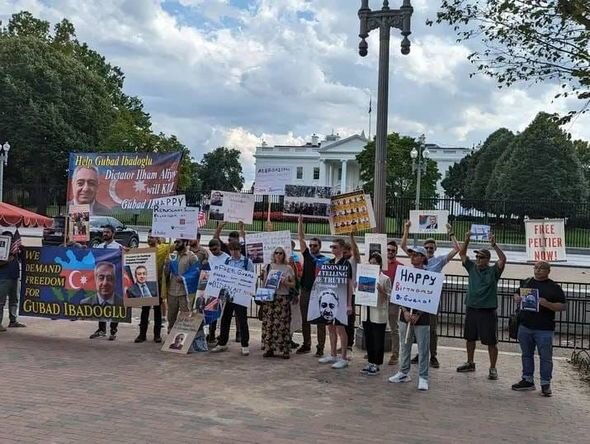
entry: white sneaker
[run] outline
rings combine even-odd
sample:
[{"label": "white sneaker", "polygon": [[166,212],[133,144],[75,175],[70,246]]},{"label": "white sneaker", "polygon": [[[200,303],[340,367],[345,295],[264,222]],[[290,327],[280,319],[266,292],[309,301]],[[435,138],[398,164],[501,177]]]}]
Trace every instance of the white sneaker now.
[{"label": "white sneaker", "polygon": [[349,366],[349,361],[346,359],[338,359],[331,367],[331,368],[336,369],[343,369]]},{"label": "white sneaker", "polygon": [[327,355],[317,360],[321,364],[332,364],[338,361],[338,359],[336,356]]},{"label": "white sneaker", "polygon": [[250,354],[249,349],[248,347],[243,347],[242,346],[241,351],[242,356],[248,356]]},{"label": "white sneaker", "polygon": [[408,375],[400,371],[388,379],[389,382],[394,383],[403,383],[410,382],[412,378]]},{"label": "white sneaker", "polygon": [[429,389],[428,380],[423,378],[419,378],[418,389],[419,390],[423,391],[427,391]]},{"label": "white sneaker", "polygon": [[223,352],[228,350],[228,348],[229,347],[225,346],[218,345],[216,346],[210,350],[213,353]]}]

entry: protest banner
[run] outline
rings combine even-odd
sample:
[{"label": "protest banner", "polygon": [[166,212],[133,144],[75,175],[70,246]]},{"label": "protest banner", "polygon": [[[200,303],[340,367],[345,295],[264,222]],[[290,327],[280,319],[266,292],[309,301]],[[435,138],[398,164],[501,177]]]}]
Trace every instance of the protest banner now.
[{"label": "protest banner", "polygon": [[124,284],[124,305],[127,307],[135,307],[159,305],[159,298],[158,279],[156,267],[156,248],[146,248],[144,249],[133,249],[123,254],[123,271],[125,275]]},{"label": "protest banner", "polygon": [[195,207],[170,207],[158,206],[153,209],[152,228],[152,235],[158,237],[163,237],[177,239],[185,239],[192,240],[197,238],[199,209]]},{"label": "protest banner", "polygon": [[285,185],[291,181],[292,177],[292,167],[259,167],[256,171],[254,186],[254,194],[261,195],[285,195]]},{"label": "protest banner", "polygon": [[214,267],[210,274],[205,290],[205,297],[219,298],[222,290],[228,301],[242,306],[249,307],[252,298],[255,294],[256,290],[257,274],[246,270],[241,267],[240,268],[223,265],[219,265]]},{"label": "protest banner", "polygon": [[490,235],[490,226],[488,225],[472,224],[470,231],[471,235],[471,239],[475,241],[479,241],[488,242]]},{"label": "protest banner", "polygon": [[246,233],[245,239],[247,256],[254,264],[265,263],[271,263],[275,248],[280,246],[285,250],[287,258],[291,257],[292,252],[291,245],[291,232],[287,230],[285,231]]},{"label": "protest banner", "polygon": [[377,284],[379,279],[380,269],[378,265],[362,263],[357,264],[356,279],[355,304],[376,307],[378,302],[378,297]]},{"label": "protest banner", "polygon": [[330,214],[330,198],[332,194],[332,188],[325,186],[286,185],[283,210],[283,214],[288,215],[302,215],[308,218],[322,218],[327,219]]},{"label": "protest banner", "polygon": [[242,222],[245,224],[252,224],[255,200],[255,195],[247,193],[237,193],[214,190],[211,195],[209,210],[209,219],[228,222]]},{"label": "protest banner", "polygon": [[411,221],[410,233],[447,233],[446,226],[448,222],[448,216],[449,212],[446,210],[410,210],[410,223]]},{"label": "protest banner", "polygon": [[388,242],[386,234],[372,233],[365,233],[365,241],[364,245],[365,251],[365,257],[367,261],[368,261],[372,253],[379,253],[383,260],[383,265],[382,267],[383,271],[386,271],[388,267],[387,252],[387,242]]},{"label": "protest banner", "polygon": [[376,226],[374,214],[369,210],[373,207],[367,203],[366,195],[361,191],[335,195],[331,197],[330,214],[329,223],[330,221],[331,234],[336,235],[347,234],[356,231],[363,231],[371,229]]},{"label": "protest banner", "polygon": [[122,255],[119,249],[86,249],[62,247],[26,247],[24,253],[20,302],[20,314],[26,316],[85,320],[108,319],[119,322],[130,322],[131,312],[123,304],[123,289]]},{"label": "protest banner", "polygon": [[162,346],[161,351],[182,354],[187,354],[190,350],[192,344],[203,322],[203,315],[197,312],[179,312],[177,319],[173,327]]},{"label": "protest banner", "polygon": [[148,202],[148,208],[153,208],[161,206],[168,207],[178,207],[182,208],[186,207],[186,196],[184,194],[180,195],[169,196],[153,199]]},{"label": "protest banner", "polygon": [[9,260],[12,237],[13,236],[6,235],[0,235],[0,261],[5,261]]},{"label": "protest banner", "polygon": [[555,262],[566,261],[565,230],[564,219],[533,220],[525,220],[526,243],[527,261],[538,261]]},{"label": "protest banner", "polygon": [[396,272],[392,288],[390,299],[391,303],[412,309],[430,313],[436,315],[438,309],[444,281],[445,274],[420,269],[402,266],[398,266]]},{"label": "protest banner", "polygon": [[68,205],[90,204],[90,215],[111,215],[115,212],[125,212],[140,213],[148,211],[151,207],[150,203],[152,199],[167,196],[174,194],[178,179],[178,169],[182,155],[179,151],[175,153],[70,153],[69,162],[69,170]]},{"label": "protest banner", "polygon": [[258,288],[255,296],[255,300],[263,302],[269,302],[274,300],[276,291],[280,285],[280,281],[282,277],[282,271],[278,270],[269,270],[267,277],[263,286]]},{"label": "protest banner", "polygon": [[90,205],[86,204],[81,205],[70,205],[68,208],[68,218],[69,216],[68,230],[69,240],[77,242],[88,242],[90,239]]},{"label": "protest banner", "polygon": [[336,319],[343,325],[347,325],[348,319],[347,313],[348,295],[348,272],[349,268],[345,265],[323,264],[320,269],[312,288],[308,308],[308,321],[313,324],[333,324]]}]

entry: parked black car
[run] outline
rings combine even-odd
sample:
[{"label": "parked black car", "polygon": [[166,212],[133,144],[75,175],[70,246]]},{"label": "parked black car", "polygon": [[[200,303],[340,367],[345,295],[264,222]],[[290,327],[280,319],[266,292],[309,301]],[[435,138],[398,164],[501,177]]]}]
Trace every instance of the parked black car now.
[{"label": "parked black car", "polygon": [[[90,246],[96,246],[102,242],[102,227],[111,224],[115,229],[115,240],[124,246],[134,248],[139,245],[139,236],[136,230],[127,227],[115,218],[108,216],[91,216],[90,221]],[[53,246],[63,244],[64,240],[65,220],[65,216],[58,216],[54,218],[52,228],[44,228],[43,233],[42,246]]]}]

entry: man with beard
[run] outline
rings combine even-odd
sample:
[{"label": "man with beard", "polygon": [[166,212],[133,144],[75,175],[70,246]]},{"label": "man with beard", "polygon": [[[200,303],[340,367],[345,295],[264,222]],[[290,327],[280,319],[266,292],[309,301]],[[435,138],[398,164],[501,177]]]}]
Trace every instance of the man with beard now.
[{"label": "man with beard", "polygon": [[[114,239],[115,228],[111,225],[104,225],[102,233],[103,242],[96,247],[98,249],[117,249],[121,250],[125,248]],[[98,328],[89,338],[93,339],[106,336],[106,328],[107,320],[100,320],[98,324]],[[118,322],[114,322],[110,321],[110,334],[108,339],[113,342],[116,338],[118,327]],[[97,286],[97,292],[100,292],[100,285],[98,271],[98,264],[95,270]],[[90,298],[86,298],[79,303],[84,304],[89,304],[93,303]],[[113,272],[112,279],[114,279],[114,267],[113,268]],[[114,286],[114,280],[111,285]],[[108,280],[108,277],[104,278]]]},{"label": "man with beard", "polygon": [[179,311],[186,312],[190,311],[189,304],[189,296],[187,293],[182,276],[188,269],[198,262],[197,256],[188,249],[186,240],[180,239],[176,239],[174,243],[174,251],[167,259],[164,266],[164,272],[169,280],[167,300],[168,310],[168,332],[172,329],[177,318]]}]

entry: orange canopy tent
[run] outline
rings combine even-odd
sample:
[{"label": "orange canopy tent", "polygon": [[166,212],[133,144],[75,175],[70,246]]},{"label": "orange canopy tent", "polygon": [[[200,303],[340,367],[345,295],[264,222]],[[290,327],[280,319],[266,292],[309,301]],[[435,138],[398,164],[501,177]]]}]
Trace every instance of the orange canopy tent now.
[{"label": "orange canopy tent", "polygon": [[53,223],[52,218],[37,214],[33,212],[8,204],[4,202],[0,202],[0,226],[38,227],[51,227]]}]

